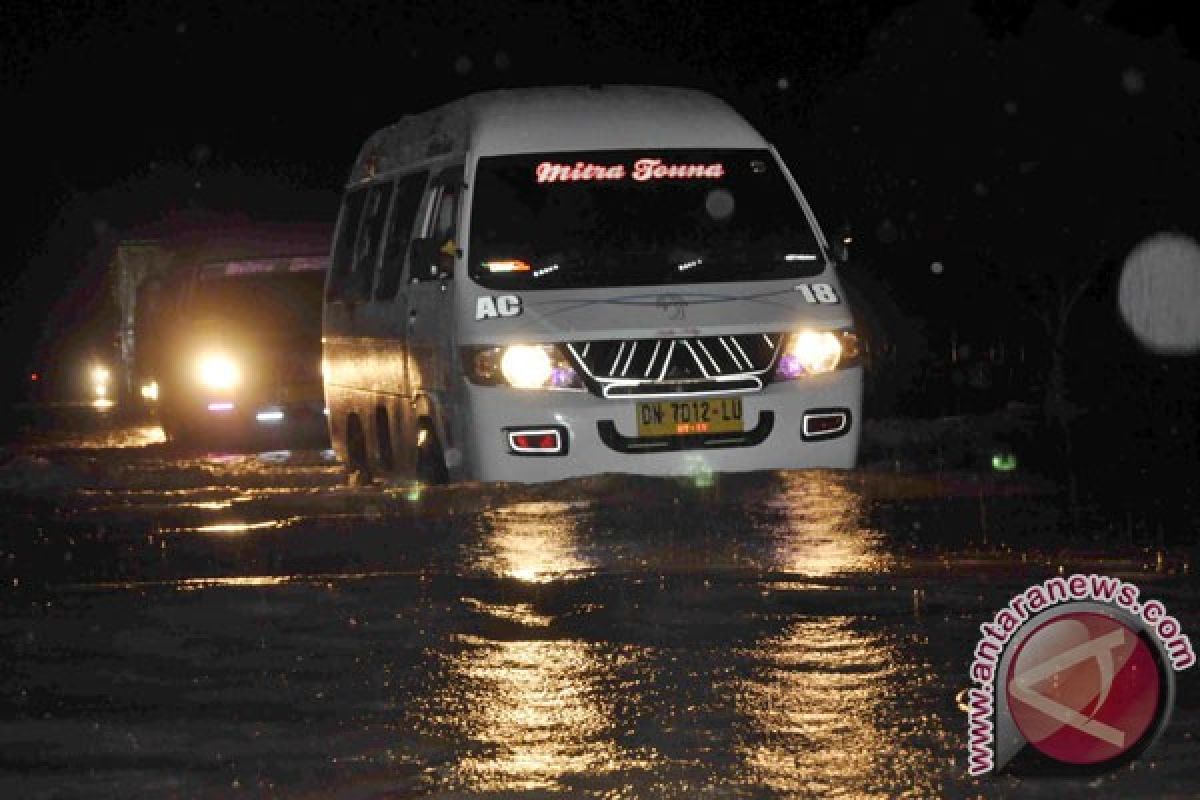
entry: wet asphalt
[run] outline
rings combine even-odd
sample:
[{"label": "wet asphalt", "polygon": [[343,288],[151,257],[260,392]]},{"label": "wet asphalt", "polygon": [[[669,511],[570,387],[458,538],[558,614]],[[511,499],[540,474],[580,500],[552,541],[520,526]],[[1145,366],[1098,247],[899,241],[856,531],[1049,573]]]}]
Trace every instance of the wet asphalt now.
[{"label": "wet asphalt", "polygon": [[1059,487],[1022,473],[792,472],[668,479],[612,476],[542,485],[349,486],[329,451],[183,452],[165,443],[157,426],[99,420],[77,429],[27,432],[0,451],[0,496],[5,520],[0,548],[0,797],[748,797],[1195,797],[1200,780],[1200,692],[1191,672],[1179,675],[1177,705],[1164,735],[1144,757],[1114,773],[1091,778],[968,777],[962,692],[979,627],[1016,591],[1060,572],[1098,572],[1130,579],[1164,602],[1188,632],[1200,629],[1192,549],[1161,544],[1175,538],[1080,531],[1063,511]]}]

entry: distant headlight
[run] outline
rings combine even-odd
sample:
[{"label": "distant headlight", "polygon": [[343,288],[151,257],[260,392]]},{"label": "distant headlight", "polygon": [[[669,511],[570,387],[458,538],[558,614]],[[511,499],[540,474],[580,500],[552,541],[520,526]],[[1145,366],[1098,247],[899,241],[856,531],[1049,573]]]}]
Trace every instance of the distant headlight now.
[{"label": "distant headlight", "polygon": [[226,355],[217,353],[210,353],[201,356],[196,362],[196,376],[199,383],[206,389],[221,391],[235,388],[241,383],[242,377],[240,366],[233,359]]},{"label": "distant headlight", "polygon": [[851,331],[817,331],[805,330],[793,334],[788,338],[776,368],[776,378],[785,380],[826,373],[857,363],[858,351],[857,336]]},{"label": "distant headlight", "polygon": [[492,386],[505,385],[523,389],[582,389],[583,385],[570,361],[566,359],[557,345],[514,345],[506,347],[466,347],[461,351],[466,375],[473,383]]},{"label": "distant headlight", "polygon": [[108,368],[101,364],[96,364],[91,367],[89,371],[89,376],[91,381],[92,391],[95,398],[107,398],[109,389],[109,382],[111,378],[111,374]]}]

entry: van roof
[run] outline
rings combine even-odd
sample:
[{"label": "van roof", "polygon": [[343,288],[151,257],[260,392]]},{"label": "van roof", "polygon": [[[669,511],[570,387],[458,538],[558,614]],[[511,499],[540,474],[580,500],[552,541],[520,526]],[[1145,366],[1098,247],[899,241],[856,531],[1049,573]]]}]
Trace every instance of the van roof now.
[{"label": "van roof", "polygon": [[600,86],[501,90],[474,94],[422,113],[408,116],[368,137],[356,161],[349,180],[351,186],[378,174],[401,169],[440,156],[469,151],[481,156],[504,154],[650,148],[766,148],[767,142],[744,118],[718,98],[698,90],[651,86]]}]

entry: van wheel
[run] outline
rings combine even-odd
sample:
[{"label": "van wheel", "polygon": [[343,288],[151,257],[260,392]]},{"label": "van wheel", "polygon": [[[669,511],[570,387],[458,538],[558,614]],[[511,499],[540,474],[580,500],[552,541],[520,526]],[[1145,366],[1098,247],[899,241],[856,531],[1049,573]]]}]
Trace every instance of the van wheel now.
[{"label": "van wheel", "polygon": [[388,414],[385,407],[381,406],[376,408],[375,417],[375,427],[378,449],[379,461],[383,471],[389,472],[394,469],[394,459]]},{"label": "van wheel", "polygon": [[429,485],[441,485],[449,482],[449,477],[442,448],[432,424],[428,419],[423,419],[418,427],[417,471],[417,478],[419,482]]},{"label": "van wheel", "polygon": [[371,480],[370,469],[367,452],[365,435],[360,421],[357,415],[352,415],[348,418],[346,435],[347,449],[347,467],[348,481],[351,486],[359,486],[369,484]]}]

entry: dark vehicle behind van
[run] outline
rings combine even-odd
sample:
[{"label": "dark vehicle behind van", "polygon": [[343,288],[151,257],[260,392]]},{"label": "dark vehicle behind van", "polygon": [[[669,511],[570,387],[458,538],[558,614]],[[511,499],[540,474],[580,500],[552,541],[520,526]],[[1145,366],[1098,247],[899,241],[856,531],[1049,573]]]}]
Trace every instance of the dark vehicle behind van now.
[{"label": "dark vehicle behind van", "polygon": [[326,256],[280,256],[217,261],[182,270],[165,289],[164,316],[157,326],[162,332],[153,344],[160,421],[169,438],[189,444],[256,447],[323,444],[327,436],[321,368],[321,306]]}]

